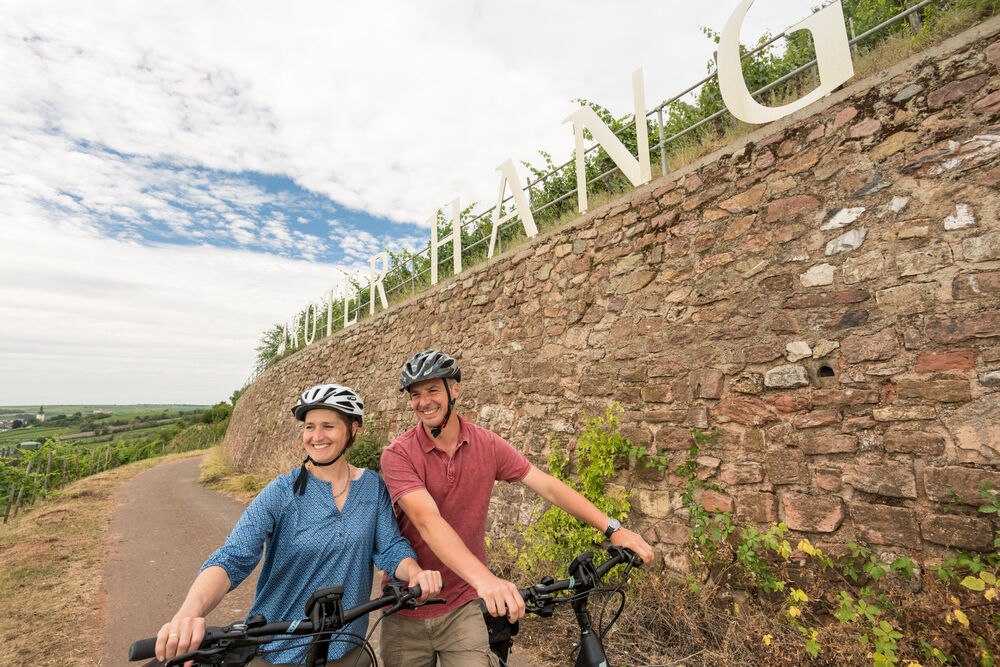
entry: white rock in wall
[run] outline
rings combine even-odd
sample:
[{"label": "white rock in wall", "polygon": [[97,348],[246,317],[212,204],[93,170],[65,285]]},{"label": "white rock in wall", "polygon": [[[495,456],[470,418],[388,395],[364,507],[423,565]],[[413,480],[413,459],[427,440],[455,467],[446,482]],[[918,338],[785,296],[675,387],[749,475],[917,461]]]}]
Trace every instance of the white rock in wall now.
[{"label": "white rock in wall", "polygon": [[971,226],[976,224],[975,216],[971,205],[960,203],[956,205],[956,212],[948,216],[944,221],[944,226],[945,230],[956,230]]},{"label": "white rock in wall", "polygon": [[894,213],[898,214],[906,208],[911,199],[910,197],[900,196],[894,196],[889,205],[889,209]]},{"label": "white rock in wall", "polygon": [[805,287],[822,286],[833,284],[834,268],[831,264],[825,263],[811,267],[804,273],[800,275],[801,284]]},{"label": "white rock in wall", "polygon": [[812,354],[814,358],[822,358],[834,350],[840,347],[839,341],[819,340],[814,347]]},{"label": "white rock in wall", "polygon": [[819,228],[825,231],[844,227],[852,223],[859,218],[862,213],[866,210],[865,207],[855,207],[851,208],[844,208],[839,210],[826,222]]},{"label": "white rock in wall", "polygon": [[867,230],[862,228],[850,231],[834,239],[827,243],[824,255],[829,256],[843,252],[856,249],[862,245],[867,235]]},{"label": "white rock in wall", "polygon": [[813,351],[805,341],[794,341],[786,344],[786,359],[791,362],[795,362],[813,355]]},{"label": "white rock in wall", "polygon": [[790,364],[772,368],[765,373],[764,382],[766,387],[779,388],[789,388],[809,385],[808,376],[804,367],[797,364]]}]

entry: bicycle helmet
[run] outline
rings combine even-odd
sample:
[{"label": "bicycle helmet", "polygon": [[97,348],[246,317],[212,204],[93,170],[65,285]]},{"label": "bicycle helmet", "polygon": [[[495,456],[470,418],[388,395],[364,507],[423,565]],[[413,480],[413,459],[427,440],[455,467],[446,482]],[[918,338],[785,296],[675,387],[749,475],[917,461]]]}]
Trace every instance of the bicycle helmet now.
[{"label": "bicycle helmet", "polygon": [[290,410],[297,420],[304,421],[306,413],[310,410],[316,408],[328,408],[344,414],[349,420],[357,421],[359,425],[363,424],[363,416],[364,404],[362,399],[353,389],[339,384],[332,383],[317,385],[303,392],[295,406]]},{"label": "bicycle helmet", "polygon": [[461,372],[455,359],[447,354],[433,349],[429,349],[414,355],[404,364],[400,379],[399,390],[404,391],[414,384],[425,380],[441,378],[446,380],[451,379],[457,382],[461,382]]},{"label": "bicycle helmet", "polygon": [[[356,422],[360,427],[363,423],[363,400],[353,389],[335,383],[316,385],[303,392],[295,406],[290,410],[297,420],[304,421],[307,411],[317,408],[325,408],[333,410],[347,417],[348,421]],[[354,443],[355,435],[353,428],[349,428],[350,434],[344,447],[336,457],[325,463],[317,462],[307,455],[303,461],[293,485],[293,494],[304,495],[308,479],[306,464],[311,463],[316,466],[324,467],[332,465],[342,457]]]}]

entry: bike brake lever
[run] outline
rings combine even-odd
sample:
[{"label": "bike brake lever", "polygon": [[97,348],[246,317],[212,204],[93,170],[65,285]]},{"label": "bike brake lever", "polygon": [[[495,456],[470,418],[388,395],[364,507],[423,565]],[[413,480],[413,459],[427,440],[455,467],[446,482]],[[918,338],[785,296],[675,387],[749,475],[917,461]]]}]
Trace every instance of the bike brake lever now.
[{"label": "bike brake lever", "polygon": [[178,667],[190,660],[197,660],[196,664],[221,664],[213,659],[217,656],[224,654],[225,648],[218,647],[209,649],[200,649],[176,656],[162,664],[166,667]]},{"label": "bike brake lever", "polygon": [[430,604],[443,604],[447,603],[447,600],[443,598],[429,598],[423,601],[419,601],[413,605],[414,608]]}]

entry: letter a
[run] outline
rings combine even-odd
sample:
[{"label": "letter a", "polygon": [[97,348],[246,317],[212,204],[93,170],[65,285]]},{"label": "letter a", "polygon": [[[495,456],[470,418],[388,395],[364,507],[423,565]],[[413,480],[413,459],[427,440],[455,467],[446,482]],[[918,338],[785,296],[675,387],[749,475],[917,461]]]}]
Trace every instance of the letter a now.
[{"label": "letter a", "polygon": [[[528,238],[536,236],[538,232],[531,210],[529,201],[524,191],[512,160],[508,159],[496,169],[501,172],[497,204],[492,213],[492,227],[488,255],[492,259],[500,225],[511,219],[516,215],[520,218]],[[501,218],[500,213],[505,193],[509,183],[514,204],[514,210]]]}]

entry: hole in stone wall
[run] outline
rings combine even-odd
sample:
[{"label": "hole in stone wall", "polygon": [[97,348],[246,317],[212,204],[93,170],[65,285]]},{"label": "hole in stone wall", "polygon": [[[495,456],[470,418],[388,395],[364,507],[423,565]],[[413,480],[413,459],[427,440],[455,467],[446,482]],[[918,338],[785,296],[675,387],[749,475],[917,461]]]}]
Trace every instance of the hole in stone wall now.
[{"label": "hole in stone wall", "polygon": [[818,370],[818,377],[835,377],[835,372],[831,367],[827,365],[821,365]]}]

